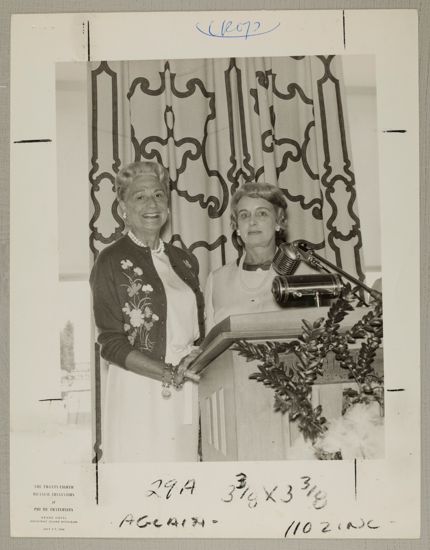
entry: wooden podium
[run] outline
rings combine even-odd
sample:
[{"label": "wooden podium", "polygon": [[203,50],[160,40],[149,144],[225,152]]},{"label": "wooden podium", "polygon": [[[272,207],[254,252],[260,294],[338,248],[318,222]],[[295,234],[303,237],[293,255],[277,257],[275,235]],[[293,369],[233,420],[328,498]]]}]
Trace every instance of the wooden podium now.
[{"label": "wooden podium", "polygon": [[[328,307],[314,308],[286,309],[267,313],[234,315],[227,318],[212,329],[204,341],[204,351],[193,364],[191,370],[201,375],[199,386],[199,403],[201,418],[202,454],[204,461],[281,460],[293,458],[291,448],[302,437],[295,424],[289,420],[288,414],[274,411],[274,397],[273,390],[254,380],[249,380],[249,375],[258,370],[256,361],[249,362],[230,348],[236,340],[264,341],[271,340],[283,341],[296,338],[301,332],[303,318],[310,322],[327,315]],[[355,386],[348,378],[348,372],[338,366],[333,357],[328,356],[325,361],[324,374],[317,381],[312,393],[312,402],[314,407],[321,404],[324,416],[329,420],[341,416],[343,388]],[[365,312],[360,309],[349,314],[345,320],[344,330],[352,326]],[[382,351],[378,356],[376,370],[382,373]]]}]

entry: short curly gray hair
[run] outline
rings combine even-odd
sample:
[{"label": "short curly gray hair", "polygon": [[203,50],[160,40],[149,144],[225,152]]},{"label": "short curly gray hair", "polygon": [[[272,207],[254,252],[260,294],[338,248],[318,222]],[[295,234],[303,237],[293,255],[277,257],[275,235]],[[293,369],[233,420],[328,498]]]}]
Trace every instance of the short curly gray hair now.
[{"label": "short curly gray hair", "polygon": [[164,186],[168,198],[170,194],[169,175],[167,169],[157,162],[151,161],[140,161],[138,162],[134,162],[127,165],[119,171],[116,177],[115,184],[116,193],[119,200],[124,201],[125,195],[128,188],[136,179],[147,174],[154,177]]},{"label": "short curly gray hair", "polygon": [[287,212],[287,201],[280,188],[272,184],[264,182],[259,183],[255,182],[247,182],[240,187],[233,195],[231,199],[231,212],[230,217],[232,230],[235,231],[237,228],[237,207],[240,200],[245,196],[256,198],[261,198],[266,200],[274,206],[278,217],[278,222],[284,232],[286,230]]}]

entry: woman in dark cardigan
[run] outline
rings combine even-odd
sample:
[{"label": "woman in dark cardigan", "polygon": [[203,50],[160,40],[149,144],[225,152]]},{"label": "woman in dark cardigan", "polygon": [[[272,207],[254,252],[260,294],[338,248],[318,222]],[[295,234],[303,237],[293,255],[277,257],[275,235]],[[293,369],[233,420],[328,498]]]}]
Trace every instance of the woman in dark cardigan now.
[{"label": "woman in dark cardigan", "polygon": [[137,162],[124,167],[117,176],[116,189],[121,211],[128,229],[127,233],[99,254],[91,275],[95,321],[99,332],[98,340],[101,345],[101,355],[109,364],[103,423],[103,454],[106,461],[113,462],[166,461],[175,460],[197,460],[198,434],[198,417],[196,384],[197,378],[188,372],[189,365],[199,352],[196,346],[204,334],[204,305],[198,277],[198,262],[192,254],[162,241],[159,235],[169,216],[169,182],[167,170],[155,162]]}]

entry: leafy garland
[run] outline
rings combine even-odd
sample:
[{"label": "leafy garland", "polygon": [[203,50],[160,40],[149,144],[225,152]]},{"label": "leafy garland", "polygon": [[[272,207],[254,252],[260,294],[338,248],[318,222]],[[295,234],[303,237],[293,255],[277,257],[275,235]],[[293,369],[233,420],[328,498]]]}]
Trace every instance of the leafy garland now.
[{"label": "leafy garland", "polygon": [[[240,340],[232,347],[249,361],[258,360],[258,371],[248,377],[274,389],[275,399],[274,409],[283,413],[288,412],[291,420],[297,421],[298,428],[306,439],[314,443],[327,429],[326,420],[322,415],[322,406],[313,407],[311,401],[312,387],[318,376],[323,374],[324,358],[332,351],[341,368],[346,369],[352,381],[357,382],[357,389],[349,389],[344,392],[348,405],[376,401],[383,407],[383,378],[376,374],[373,366],[377,349],[381,346],[383,334],[382,300],[377,298],[372,301],[365,315],[347,331],[339,332],[341,323],[349,313],[355,309],[353,303],[362,301],[356,297],[356,289],[346,284],[339,297],[330,307],[326,319],[320,318],[313,323],[303,320],[302,332],[298,339],[286,342],[269,341],[258,344]],[[288,366],[280,355],[295,355],[294,363]],[[358,354],[352,354],[352,346],[358,340],[362,341]]]}]

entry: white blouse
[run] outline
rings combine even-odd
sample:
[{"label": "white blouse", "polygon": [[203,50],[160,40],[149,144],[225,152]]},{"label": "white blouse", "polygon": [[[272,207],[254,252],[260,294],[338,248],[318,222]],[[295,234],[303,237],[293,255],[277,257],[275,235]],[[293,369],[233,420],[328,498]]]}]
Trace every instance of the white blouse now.
[{"label": "white blouse", "polygon": [[199,329],[198,318],[195,293],[192,290],[175,272],[171,266],[167,255],[163,252],[153,252],[152,255],[154,266],[162,282],[166,293],[167,311],[166,336],[166,363],[178,364],[182,358],[188,354],[193,347],[193,343],[199,338]]},{"label": "white blouse", "polygon": [[251,271],[245,270],[234,261],[210,273],[207,280],[205,292],[206,320],[206,329],[207,333],[214,326],[229,316],[234,314],[257,313],[277,310],[281,309],[273,297],[271,290],[273,279],[277,275],[271,266],[268,270],[259,269]]}]

